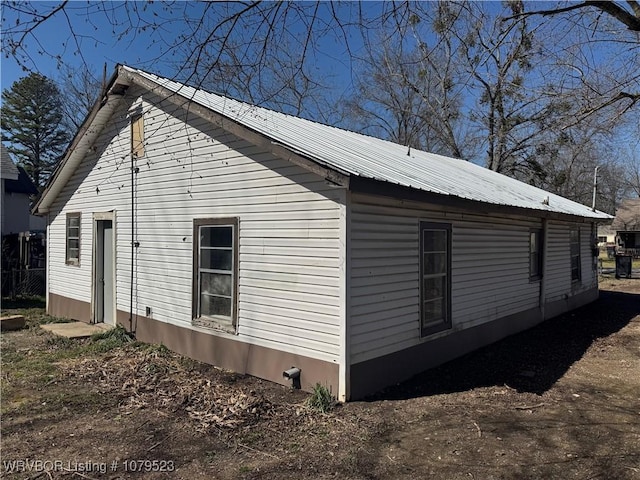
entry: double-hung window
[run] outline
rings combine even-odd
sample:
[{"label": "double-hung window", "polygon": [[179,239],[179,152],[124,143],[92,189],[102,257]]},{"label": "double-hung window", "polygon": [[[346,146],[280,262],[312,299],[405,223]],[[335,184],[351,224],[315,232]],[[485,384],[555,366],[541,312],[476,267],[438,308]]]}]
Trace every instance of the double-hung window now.
[{"label": "double-hung window", "polygon": [[570,256],[571,274],[571,278],[572,282],[579,282],[581,279],[581,266],[580,243],[580,229],[577,227],[570,229]]},{"label": "double-hung window", "polygon": [[80,264],[80,237],[81,213],[66,213],[66,264],[70,265],[79,266]]},{"label": "double-hung window", "polygon": [[542,230],[538,229],[530,230],[529,237],[529,264],[530,280],[537,280],[541,278],[542,274]]},{"label": "double-hung window", "polygon": [[420,297],[421,335],[425,336],[451,327],[451,224],[420,222]]},{"label": "double-hung window", "polygon": [[237,264],[237,253],[238,223],[237,218],[227,218],[225,219],[199,219],[194,221],[194,290],[193,308],[194,323],[201,325],[233,330],[236,324]]}]

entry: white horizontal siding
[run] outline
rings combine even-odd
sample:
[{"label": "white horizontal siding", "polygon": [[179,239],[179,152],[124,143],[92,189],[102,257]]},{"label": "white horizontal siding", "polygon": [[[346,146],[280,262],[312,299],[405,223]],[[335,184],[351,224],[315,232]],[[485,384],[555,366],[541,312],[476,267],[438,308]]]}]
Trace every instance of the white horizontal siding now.
[{"label": "white horizontal siding", "polygon": [[548,222],[547,244],[546,251],[547,255],[546,278],[545,277],[546,293],[546,301],[551,302],[561,299],[566,295],[570,295],[571,289],[570,248],[569,239],[569,229],[568,225],[558,223]]},{"label": "white horizontal siding", "polygon": [[[344,191],[329,186],[319,177],[284,160],[276,158],[190,114],[184,123],[185,112],[169,104],[160,109],[138,100],[144,111],[146,144],[144,157],[136,162],[140,169],[136,179],[136,239],[140,244],[134,255],[134,314],[145,315],[145,307],[150,307],[156,320],[191,328],[192,302],[193,218],[239,217],[238,340],[336,362],[339,354],[341,264],[340,219],[339,203],[344,201]],[[114,115],[110,126],[96,143],[96,152],[84,160],[54,205],[51,225],[50,262],[52,274],[50,292],[89,302],[91,297],[91,212],[116,210],[117,272],[117,308],[129,312],[131,281],[131,174],[128,153],[130,142],[126,108],[120,108]],[[82,211],[82,259],[80,268],[64,266],[64,214],[69,211]]]},{"label": "white horizontal siding", "polygon": [[[455,328],[483,323],[533,308],[539,305],[539,282],[530,280],[529,267],[529,236],[530,228],[523,226],[502,226],[488,228],[481,223],[454,222],[452,240],[452,316]],[[537,222],[531,222],[531,227],[538,226]]]},{"label": "white horizontal siding", "polygon": [[82,212],[80,231],[81,238],[80,243],[80,266],[66,265],[66,213],[81,211],[80,206],[71,204],[70,208],[65,209],[61,214],[50,214],[51,222],[48,227],[48,237],[47,250],[49,271],[48,276],[49,292],[73,299],[88,302],[91,298],[92,245],[91,241],[92,235],[92,213]]},{"label": "white horizontal siding", "polygon": [[464,214],[457,215],[433,210],[421,210],[415,207],[396,208],[391,205],[379,206],[368,203],[366,197],[355,197],[361,201],[352,203],[351,226],[351,255],[350,274],[351,362],[356,363],[411,347],[423,341],[420,337],[419,296],[419,226],[420,220],[448,223],[452,224],[452,314],[453,330],[439,334],[443,335],[536,307],[539,302],[539,282],[529,281],[529,230],[541,223],[524,218],[503,219]]},{"label": "white horizontal siding", "polygon": [[[591,227],[587,224],[576,224],[556,222],[549,222],[548,244],[547,249],[546,302],[552,302],[566,299],[583,291],[598,287],[597,273],[594,267],[591,246]],[[571,275],[570,248],[570,231],[572,227],[580,227],[581,281],[572,282]]]},{"label": "white horizontal siding", "polygon": [[596,258],[593,255],[592,246],[595,242],[592,238],[590,225],[583,225],[581,228],[581,273],[582,271],[581,285],[583,290],[597,287],[598,283]]}]

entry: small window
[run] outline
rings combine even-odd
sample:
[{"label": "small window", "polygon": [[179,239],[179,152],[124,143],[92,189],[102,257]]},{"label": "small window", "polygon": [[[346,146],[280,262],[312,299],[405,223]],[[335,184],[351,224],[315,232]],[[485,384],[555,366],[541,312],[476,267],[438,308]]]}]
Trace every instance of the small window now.
[{"label": "small window", "polygon": [[540,279],[542,274],[542,230],[536,229],[529,232],[529,257],[530,279],[535,280]]},{"label": "small window", "polygon": [[577,228],[571,228],[570,233],[570,256],[571,274],[571,278],[572,282],[579,282],[581,279],[581,266],[580,243],[580,229],[576,227]]},{"label": "small window", "polygon": [[133,117],[131,121],[131,151],[133,156],[137,158],[143,157],[145,153],[144,144],[144,128],[143,115],[138,115],[140,116]]},{"label": "small window", "polygon": [[230,219],[199,219],[194,221],[194,296],[193,300],[194,322],[199,325],[228,329],[234,329],[236,324],[237,261],[237,250],[238,222],[236,218]]},{"label": "small window", "polygon": [[421,335],[425,336],[451,327],[451,304],[450,300],[451,282],[451,260],[450,256],[451,230],[451,224],[420,222],[420,287]]},{"label": "small window", "polygon": [[66,264],[78,266],[80,265],[80,235],[81,213],[67,213],[66,218]]}]

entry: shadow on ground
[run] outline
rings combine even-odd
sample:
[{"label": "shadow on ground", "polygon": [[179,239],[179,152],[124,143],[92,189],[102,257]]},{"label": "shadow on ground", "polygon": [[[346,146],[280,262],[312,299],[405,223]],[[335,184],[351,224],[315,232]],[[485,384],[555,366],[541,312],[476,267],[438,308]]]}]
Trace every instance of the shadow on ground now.
[{"label": "shadow on ground", "polygon": [[1,301],[2,303],[2,310],[19,309],[42,308],[44,309],[46,306],[46,302],[44,297],[34,296],[30,296],[26,297],[16,297],[18,298],[3,297]]},{"label": "shadow on ground", "polygon": [[541,394],[548,390],[563,376],[573,363],[580,359],[595,340],[611,335],[626,326],[635,316],[640,315],[640,295],[620,292],[601,291],[599,299],[593,303],[549,320],[531,329],[514,335],[443,365],[422,373],[403,383],[386,389],[366,400],[398,400],[440,394],[465,391],[480,387],[505,385],[522,392]]}]

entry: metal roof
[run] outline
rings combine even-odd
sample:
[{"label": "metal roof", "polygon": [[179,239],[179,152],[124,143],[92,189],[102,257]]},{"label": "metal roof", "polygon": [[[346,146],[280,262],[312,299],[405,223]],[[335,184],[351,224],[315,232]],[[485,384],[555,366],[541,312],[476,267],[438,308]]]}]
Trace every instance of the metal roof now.
[{"label": "metal roof", "polygon": [[122,67],[127,71],[134,73],[202,106],[237,122],[324,166],[349,175],[372,179],[433,193],[492,204],[608,220],[611,216],[570,200],[466,161],[408,148],[402,145],[311,121],[238,101],[139,70],[128,67]]},{"label": "metal roof", "polygon": [[495,205],[537,211],[540,216],[548,214],[561,214],[606,221],[614,217],[554,194],[466,161],[413,149],[388,141],[289,115],[235,100],[127,66],[119,66],[109,84],[112,91],[93,110],[88,116],[35,208],[41,213],[46,212],[83,157],[88,146],[104,127],[122,93],[122,86],[137,84],[147,89],[157,86],[163,95],[175,94],[186,101],[193,102],[205,110],[225,118],[267,139],[272,146],[280,146],[326,169],[352,178],[359,177],[439,195],[441,199],[455,198]]},{"label": "metal roof", "polygon": [[0,178],[6,179],[17,180],[19,173],[17,166],[13,162],[7,149],[4,144],[0,144]]}]

